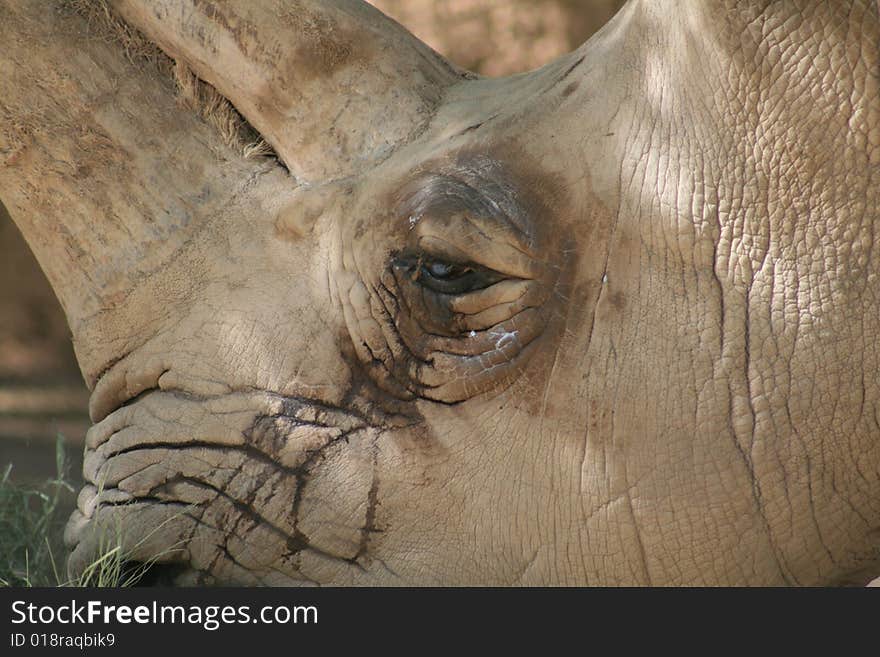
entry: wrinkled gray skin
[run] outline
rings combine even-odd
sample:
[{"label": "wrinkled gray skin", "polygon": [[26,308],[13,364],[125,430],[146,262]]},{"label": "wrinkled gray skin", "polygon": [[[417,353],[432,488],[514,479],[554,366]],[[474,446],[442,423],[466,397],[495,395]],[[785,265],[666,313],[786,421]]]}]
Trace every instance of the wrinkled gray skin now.
[{"label": "wrinkled gray skin", "polygon": [[[308,24],[324,36],[297,47],[297,19],[285,23],[266,2],[171,13],[130,0],[118,5],[122,16],[230,99],[285,162],[202,153],[213,136],[147,80],[123,93],[155,94],[156,114],[131,108],[125,119],[146,132],[172,114],[179,126],[148,143],[125,139],[113,109],[95,113],[108,145],[75,186],[50,164],[80,151],[27,150],[0,177],[0,191],[65,303],[85,378],[94,389],[83,493],[68,530],[74,573],[89,561],[106,532],[119,532],[137,560],[158,556],[178,581],[277,584],[862,584],[880,572],[880,230],[880,114],[877,6],[872,2],[680,3],[632,2],[580,50],[533,73],[494,81],[462,74],[416,44],[385,49],[368,29],[396,30],[351,2],[336,2]],[[40,174],[68,190],[67,232],[78,245],[102,202],[133,236],[122,250],[112,228],[104,230],[112,256],[93,240],[79,257],[40,235]],[[151,156],[113,159],[117,142]],[[126,182],[122,199],[104,192],[116,175]],[[283,69],[286,47],[297,54],[300,68]],[[303,72],[322,53],[325,70]]]}]

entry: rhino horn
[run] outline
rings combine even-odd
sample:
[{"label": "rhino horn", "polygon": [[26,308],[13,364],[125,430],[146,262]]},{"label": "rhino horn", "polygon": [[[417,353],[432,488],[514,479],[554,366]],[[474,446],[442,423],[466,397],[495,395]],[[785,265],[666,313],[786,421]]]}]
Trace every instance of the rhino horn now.
[{"label": "rhino horn", "polygon": [[218,3],[187,0],[123,0],[117,5],[121,15],[173,57],[186,62],[198,77],[210,83],[240,111],[273,148],[295,177],[307,181],[344,177],[385,158],[424,129],[447,88],[465,75],[395,22],[366,3],[346,0],[257,3],[246,0]]}]

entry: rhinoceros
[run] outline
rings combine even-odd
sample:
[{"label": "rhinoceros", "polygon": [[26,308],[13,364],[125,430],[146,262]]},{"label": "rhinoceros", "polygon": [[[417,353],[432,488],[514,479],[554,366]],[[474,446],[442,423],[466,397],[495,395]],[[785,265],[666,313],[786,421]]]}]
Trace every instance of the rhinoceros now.
[{"label": "rhinoceros", "polygon": [[490,80],[457,68],[375,9],[358,0],[94,0],[0,4],[0,196],[40,261],[65,309],[82,373],[91,392],[83,487],[66,533],[72,574],[81,571],[115,532],[134,561],[151,562],[176,583],[407,585],[814,585],[863,583],[880,573],[880,24],[875,1],[631,1],[580,49],[530,73]]}]

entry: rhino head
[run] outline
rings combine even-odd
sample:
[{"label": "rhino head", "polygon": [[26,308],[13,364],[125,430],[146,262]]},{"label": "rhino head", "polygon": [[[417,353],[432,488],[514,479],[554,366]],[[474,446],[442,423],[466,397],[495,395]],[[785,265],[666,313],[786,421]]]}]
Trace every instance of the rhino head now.
[{"label": "rhino head", "polygon": [[[4,121],[0,193],[61,297],[91,398],[82,493],[67,531],[73,573],[85,567],[110,532],[118,531],[136,560],[157,559],[181,581],[264,584],[810,584],[863,582],[880,572],[880,230],[880,110],[877,6],[873,3],[630,3],[584,47],[530,74],[488,80],[460,71],[369,6],[351,1],[260,3],[119,0],[113,19],[216,89],[272,147],[275,157],[246,158],[199,115],[176,101],[163,70],[123,56],[121,46],[90,37],[81,17],[18,5],[2,8]],[[22,41],[40,28],[54,39]]]}]

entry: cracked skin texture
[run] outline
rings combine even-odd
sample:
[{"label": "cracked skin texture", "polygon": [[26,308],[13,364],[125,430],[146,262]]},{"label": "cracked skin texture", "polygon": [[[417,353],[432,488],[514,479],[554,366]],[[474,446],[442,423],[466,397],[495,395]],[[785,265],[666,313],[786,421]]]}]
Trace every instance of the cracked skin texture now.
[{"label": "cracked skin texture", "polygon": [[[880,567],[880,427],[878,423],[880,113],[877,4],[855,3],[702,3],[679,7],[633,1],[580,50],[531,74],[495,80],[463,75],[412,44],[421,73],[382,64],[376,94],[401,94],[400,126],[378,147],[360,127],[390,116],[382,103],[340,102],[335,75],[349,75],[344,61],[327,76],[279,77],[272,97],[295,100],[296,92],[344,109],[323,131],[328,151],[297,150],[277,106],[260,107],[267,90],[223,73],[263,66],[285,23],[267,20],[276,5],[195,3],[179,13],[141,11],[137,2],[120,2],[123,17],[218,88],[272,141],[283,161],[240,159],[175,102],[157,74],[127,63],[107,43],[78,40],[83,58],[62,58],[47,44],[4,53],[3,66],[23,71],[16,94],[0,80],[7,121],[0,192],[63,301],[92,399],[83,491],[68,530],[73,572],[83,567],[107,532],[119,531],[137,560],[159,555],[183,582],[265,584],[587,584],[668,585],[865,583]],[[344,21],[346,43],[357,43],[359,20],[399,45],[409,38],[377,14],[343,1],[319,6],[310,30]],[[47,29],[26,7],[6,8],[0,32]],[[89,58],[138,83],[112,90],[112,78],[83,81]],[[28,116],[22,106],[67,100],[40,113],[38,129],[13,132]],[[155,109],[127,114],[101,101],[108,94]],[[197,40],[188,32],[200,15],[211,17],[212,38]],[[247,49],[237,49],[223,25],[247,25]],[[292,45],[286,71],[310,50]],[[360,136],[333,148],[346,125]],[[162,21],[172,15],[194,16],[181,27]],[[82,115],[91,117],[87,132],[71,128]],[[158,129],[172,119],[174,144]],[[370,57],[391,57],[394,50],[376,46]]]}]

